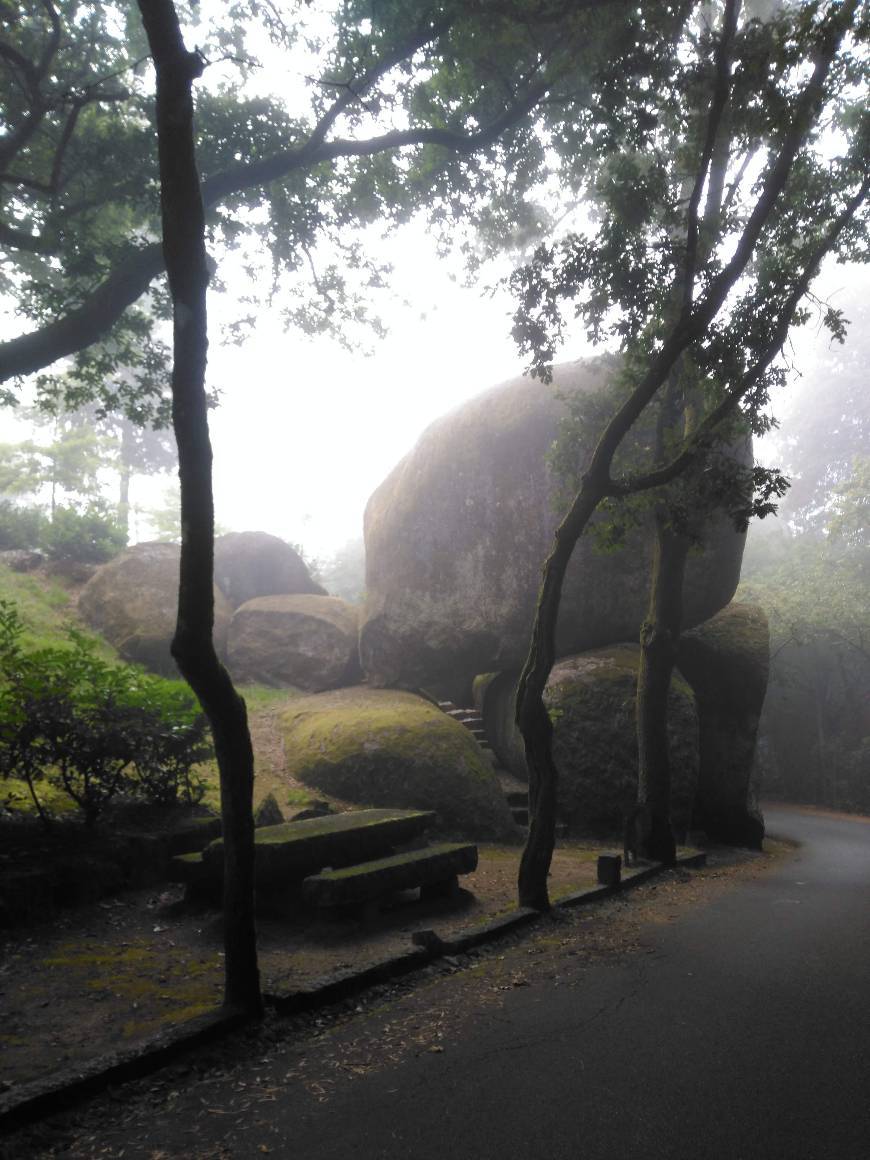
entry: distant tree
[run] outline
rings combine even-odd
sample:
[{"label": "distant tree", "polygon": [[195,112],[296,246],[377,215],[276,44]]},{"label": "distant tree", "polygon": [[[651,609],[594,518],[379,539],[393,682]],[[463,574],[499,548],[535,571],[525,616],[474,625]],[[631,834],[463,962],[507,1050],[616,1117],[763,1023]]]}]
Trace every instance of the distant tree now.
[{"label": "distant tree", "polygon": [[362,536],[348,541],[331,556],[319,565],[318,580],[332,594],[352,603],[361,603],[365,595],[365,546]]},{"label": "distant tree", "polygon": [[835,489],[848,485],[857,461],[866,456],[870,441],[870,393],[867,389],[867,367],[870,360],[870,309],[864,299],[863,288],[856,279],[857,269],[852,267],[853,290],[835,295],[836,308],[849,325],[845,344],[825,335],[818,310],[809,322],[817,322],[814,343],[804,342],[800,349],[800,363],[790,381],[787,395],[776,408],[781,427],[769,436],[772,452],[790,478],[792,486],[782,506],[783,517],[801,531],[820,531],[828,525]]}]

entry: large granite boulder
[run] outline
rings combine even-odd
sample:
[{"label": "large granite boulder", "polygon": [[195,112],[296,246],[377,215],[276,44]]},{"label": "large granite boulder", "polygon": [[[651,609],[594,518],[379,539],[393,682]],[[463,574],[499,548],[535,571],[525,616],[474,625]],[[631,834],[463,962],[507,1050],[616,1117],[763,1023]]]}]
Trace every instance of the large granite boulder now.
[{"label": "large granite boulder", "polygon": [[[558,814],[574,831],[603,835],[621,831],[625,812],[635,804],[637,793],[636,689],[640,647],[626,644],[564,658],[553,667],[544,698],[554,726],[553,754],[559,773]],[[674,674],[669,701],[669,733],[671,757],[672,795],[671,818],[678,837],[682,837],[690,825],[699,769],[698,721],[693,692],[679,674]],[[521,779],[528,776],[521,739],[513,720],[517,678],[500,675],[481,689],[484,721],[488,738],[502,764]]]},{"label": "large granite boulder", "polygon": [[753,792],[752,777],[758,727],[767,688],[769,665],[769,629],[765,611],[757,605],[731,604],[711,619],[682,635],[679,648],[678,667],[696,694],[700,727],[700,773],[693,825],[705,830],[710,838],[736,845],[761,849],[765,826]]},{"label": "large granite boulder", "polygon": [[470,732],[430,702],[411,693],[361,687],[325,693],[294,701],[282,719],[289,774],[332,797],[367,806],[416,808],[436,811],[440,831],[475,838],[511,839],[516,833],[504,796],[491,765]]},{"label": "large granite boulder", "polygon": [[[77,605],[84,620],[110,642],[124,660],[140,663],[152,671],[166,676],[178,676],[178,671],[169,650],[176,623],[179,579],[180,551],[179,545],[149,542],[135,545],[99,568],[81,591]],[[214,593],[215,609],[214,642],[219,655],[224,656],[231,610],[223,594],[215,586]]]},{"label": "large granite boulder", "polygon": [[[369,500],[365,517],[367,595],[360,639],[361,661],[372,685],[421,687],[463,698],[475,674],[497,670],[519,670],[525,658],[543,561],[551,548],[558,517],[558,487],[546,460],[565,407],[557,393],[601,390],[614,372],[614,361],[601,359],[557,366],[552,387],[528,378],[518,378],[484,393],[432,424]],[[597,552],[589,536],[578,544],[565,581],[558,631],[557,655],[564,656],[617,641],[636,639],[645,613],[653,536],[648,525],[632,532],[624,549],[608,554]],[[745,537],[723,516],[712,521],[705,537],[706,548],[689,556],[685,592],[685,623],[692,626],[710,617],[729,602],[737,585]],[[735,451],[743,463],[750,460],[748,440]],[[587,446],[578,450],[578,462],[590,451],[593,431]]]},{"label": "large granite boulder", "polygon": [[337,598],[319,595],[273,595],[250,600],[234,611],[228,634],[228,663],[235,679],[277,686],[294,686],[314,692],[356,683],[360,677],[357,646],[358,609]]},{"label": "large granite boulder", "polygon": [[214,559],[215,580],[234,609],[257,597],[288,594],[302,594],[325,595],[325,590],[311,578],[306,564],[298,552],[279,537],[260,531],[226,533],[215,540]]}]

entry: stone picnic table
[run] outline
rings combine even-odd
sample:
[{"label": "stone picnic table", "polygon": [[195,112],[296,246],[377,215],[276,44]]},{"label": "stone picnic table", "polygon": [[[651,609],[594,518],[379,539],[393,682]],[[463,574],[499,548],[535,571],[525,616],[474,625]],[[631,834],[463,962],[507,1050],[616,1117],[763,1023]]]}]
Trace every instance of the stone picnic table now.
[{"label": "stone picnic table", "polygon": [[[262,890],[299,884],[306,877],[326,868],[346,867],[389,856],[420,837],[434,820],[434,812],[397,809],[365,809],[258,828],[255,832],[255,885]],[[223,840],[215,839],[201,853],[185,854],[172,859],[171,876],[173,880],[183,882],[194,890],[212,891],[221,884],[223,869]]]}]

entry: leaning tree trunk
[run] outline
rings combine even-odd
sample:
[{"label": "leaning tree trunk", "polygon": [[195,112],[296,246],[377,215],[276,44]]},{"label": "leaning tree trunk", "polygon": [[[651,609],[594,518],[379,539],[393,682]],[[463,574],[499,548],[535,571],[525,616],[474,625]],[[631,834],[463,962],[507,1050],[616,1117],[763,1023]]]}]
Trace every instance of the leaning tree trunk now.
[{"label": "leaning tree trunk", "polygon": [[564,577],[576,543],[605,493],[606,469],[597,476],[590,472],[567,515],[556,531],[554,547],[545,564],[535,615],[529,654],[518,686],[516,720],[522,736],[529,775],[529,832],[521,860],[518,881],[519,905],[546,911],[550,905],[547,882],[555,841],[558,772],[552,754],[552,725],[543,700],[544,690],[555,660],[555,636]]},{"label": "leaning tree trunk", "polygon": [[641,629],[641,651],[637,691],[638,768],[638,855],[671,865],[675,861],[676,847],[670,821],[671,778],[668,733],[668,701],[671,681],[677,654],[682,617],[684,573],[689,546],[688,538],[677,534],[669,527],[666,513],[659,509],[656,520],[656,539],[653,558],[648,616]]},{"label": "leaning tree trunk", "polygon": [[254,832],[252,811],[253,753],[245,706],[214,650],[212,451],[209,438],[205,384],[207,345],[206,294],[208,280],[202,203],[194,149],[192,83],[204,69],[200,55],[186,51],[172,0],[138,0],[157,73],[157,117],[164,255],[173,303],[174,359],[172,376],[173,424],[178,448],[182,531],[178,617],[171,653],[203,706],[212,730],[220,775],[224,852],[225,1004],[257,1014],[262,1010],[253,907]]}]

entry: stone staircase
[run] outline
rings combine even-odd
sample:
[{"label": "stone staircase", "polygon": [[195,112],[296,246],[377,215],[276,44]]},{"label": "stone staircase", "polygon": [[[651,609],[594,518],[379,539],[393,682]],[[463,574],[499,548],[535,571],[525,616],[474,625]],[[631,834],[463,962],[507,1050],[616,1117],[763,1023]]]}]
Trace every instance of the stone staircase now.
[{"label": "stone staircase", "polygon": [[[437,701],[438,707],[449,716],[464,726],[471,732],[481,749],[493,766],[515,823],[523,829],[527,828],[529,819],[527,785],[499,764],[496,755],[492,749],[487,738],[481,714],[475,708],[462,708],[449,701]],[[567,827],[564,822],[556,821],[556,837],[561,838],[567,836]]]},{"label": "stone staircase", "polygon": [[516,777],[499,765],[498,760],[489,743],[480,713],[475,708],[462,708],[449,701],[438,701],[439,708],[470,731],[481,749],[493,766],[502,788],[515,823],[522,828],[528,827],[528,802],[527,787]]}]

